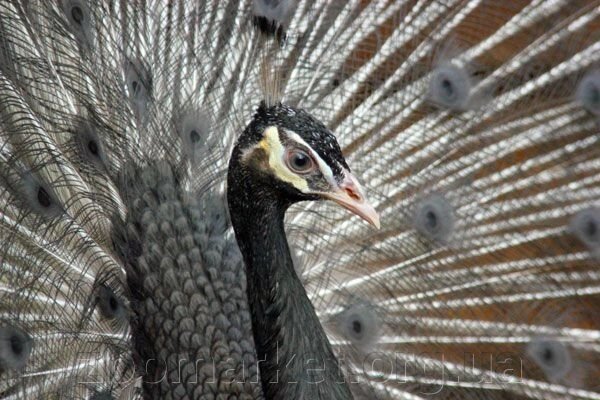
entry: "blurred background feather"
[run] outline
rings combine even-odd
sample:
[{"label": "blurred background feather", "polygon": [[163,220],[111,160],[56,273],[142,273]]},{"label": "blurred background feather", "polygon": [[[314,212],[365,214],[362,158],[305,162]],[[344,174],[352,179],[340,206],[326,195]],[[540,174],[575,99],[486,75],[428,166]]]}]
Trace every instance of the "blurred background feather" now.
[{"label": "blurred background feather", "polygon": [[[282,96],[284,103],[306,109],[334,131],[352,168],[360,177],[382,218],[378,232],[328,203],[296,205],[288,214],[286,227],[296,267],[358,399],[600,399],[600,1],[590,0],[303,1],[272,0],[218,1],[0,1],[0,398],[130,399],[142,396],[135,339],[137,293],[131,293],[125,264],[141,254],[116,236],[134,237],[130,222],[148,192],[157,198],[216,196],[215,207],[220,208],[231,147],[263,98]],[[156,193],[148,186],[156,172],[130,172],[152,159],[169,163],[185,193],[173,195],[168,182]],[[200,207],[199,217],[228,238],[213,251],[227,253],[232,234],[217,213]],[[200,384],[193,398],[225,398],[227,388]],[[241,300],[246,286],[242,274],[233,280]],[[267,39],[255,26],[275,31],[276,40]],[[260,391],[252,389],[238,398],[259,398]],[[163,398],[192,398],[170,394]]]}]

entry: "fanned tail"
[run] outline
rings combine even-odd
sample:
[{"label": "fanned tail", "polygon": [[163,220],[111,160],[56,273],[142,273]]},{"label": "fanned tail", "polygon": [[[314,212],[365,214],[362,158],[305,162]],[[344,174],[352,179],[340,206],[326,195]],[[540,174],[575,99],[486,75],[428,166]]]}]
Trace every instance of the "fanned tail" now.
[{"label": "fanned tail", "polygon": [[314,204],[297,211],[290,233],[308,290],[350,374],[365,386],[355,386],[365,398],[482,398],[597,399],[600,354],[598,249],[599,205],[598,82],[600,2],[532,2],[528,4],[457,1],[453,2],[409,2],[350,4],[327,23],[331,27],[313,51],[320,76],[303,105],[334,128],[351,163],[373,191],[383,228],[377,232],[325,204]]}]

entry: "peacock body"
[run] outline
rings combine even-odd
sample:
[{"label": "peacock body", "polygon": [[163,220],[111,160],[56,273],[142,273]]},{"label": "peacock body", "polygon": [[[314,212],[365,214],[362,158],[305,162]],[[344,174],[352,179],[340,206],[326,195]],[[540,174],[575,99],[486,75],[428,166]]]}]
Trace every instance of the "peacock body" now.
[{"label": "peacock body", "polygon": [[[286,398],[425,399],[600,399],[600,1],[590,0],[305,1],[270,0],[218,1],[165,1],[1,0],[0,11],[0,397],[8,399],[282,399]],[[304,287],[290,286],[291,297],[280,308],[307,294],[321,326],[290,317],[281,342],[282,370],[303,367],[307,374],[274,374],[263,357],[266,345],[257,336],[278,324],[257,316],[256,307],[274,296],[270,290],[255,291],[272,276],[248,265],[241,240],[268,241],[271,235],[240,234],[240,221],[259,227],[263,219],[245,219],[260,202],[258,197],[243,202],[243,213],[231,212],[232,204],[248,197],[227,184],[229,162],[248,130],[264,121],[301,131],[306,126],[308,147],[341,148],[349,167],[361,181],[381,219],[379,231],[328,202],[301,202],[286,211],[285,226],[293,267],[287,274],[300,279]],[[328,336],[322,352],[336,356],[314,366],[295,356],[318,341],[320,328]],[[338,369],[343,383],[335,394],[314,378]],[[338,140],[322,142],[328,135],[309,135],[329,128]]]}]

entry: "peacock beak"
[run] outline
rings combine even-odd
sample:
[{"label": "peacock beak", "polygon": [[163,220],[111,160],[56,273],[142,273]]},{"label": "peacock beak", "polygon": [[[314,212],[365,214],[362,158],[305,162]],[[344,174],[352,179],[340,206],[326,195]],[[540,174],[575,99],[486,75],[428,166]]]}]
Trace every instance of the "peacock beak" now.
[{"label": "peacock beak", "polygon": [[380,223],[379,216],[375,209],[368,201],[357,179],[352,174],[345,170],[345,178],[332,192],[322,193],[323,197],[332,200],[366,221],[378,229],[380,228]]}]

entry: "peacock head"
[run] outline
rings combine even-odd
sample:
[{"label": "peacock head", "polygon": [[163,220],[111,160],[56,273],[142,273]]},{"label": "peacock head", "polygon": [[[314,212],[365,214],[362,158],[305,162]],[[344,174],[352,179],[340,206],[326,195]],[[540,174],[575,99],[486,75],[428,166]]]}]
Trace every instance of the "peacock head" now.
[{"label": "peacock head", "polygon": [[[230,165],[229,185],[250,186],[262,193],[269,193],[289,204],[306,200],[332,200],[379,228],[379,217],[373,206],[369,203],[358,181],[350,171],[335,136],[319,121],[305,111],[280,104],[271,106],[261,103],[251,122],[240,137],[235,147]],[[232,167],[239,171],[232,174]]]}]

